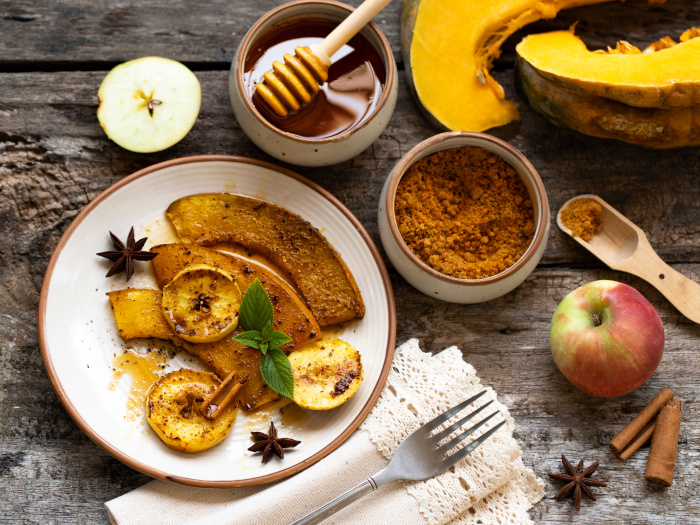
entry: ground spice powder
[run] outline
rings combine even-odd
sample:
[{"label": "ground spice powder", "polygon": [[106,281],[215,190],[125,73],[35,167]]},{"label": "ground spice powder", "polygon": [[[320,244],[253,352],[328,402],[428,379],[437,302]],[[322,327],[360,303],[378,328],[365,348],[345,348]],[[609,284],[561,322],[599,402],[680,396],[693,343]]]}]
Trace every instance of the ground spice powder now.
[{"label": "ground spice powder", "polygon": [[578,237],[585,241],[589,241],[593,236],[602,230],[602,223],[601,219],[602,211],[602,205],[595,200],[590,198],[581,198],[570,202],[561,212],[561,219],[562,223],[566,228],[570,229],[574,237]]},{"label": "ground spice powder", "polygon": [[409,248],[424,262],[441,273],[459,278],[476,279],[492,276],[505,270],[521,258],[531,243],[534,235],[534,211],[527,189],[514,168],[499,157],[479,147],[464,147],[440,151],[418,161],[409,168],[399,183],[395,198],[395,214],[399,232]]}]

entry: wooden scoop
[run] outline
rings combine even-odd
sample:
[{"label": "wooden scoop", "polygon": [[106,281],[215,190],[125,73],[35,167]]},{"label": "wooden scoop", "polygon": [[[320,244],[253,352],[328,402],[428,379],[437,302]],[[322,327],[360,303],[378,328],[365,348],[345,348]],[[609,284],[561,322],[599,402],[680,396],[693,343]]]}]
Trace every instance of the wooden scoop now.
[{"label": "wooden scoop", "polygon": [[[658,290],[686,317],[696,323],[700,323],[700,285],[675,270],[663,262],[651,246],[644,232],[637,226],[599,197],[595,195],[580,195],[566,202],[557,214],[557,223],[560,229],[572,237],[580,244],[613,269],[630,273],[645,280]],[[601,219],[603,229],[588,241],[573,236],[571,230],[564,226],[561,219],[561,212],[570,202],[583,198],[592,199],[600,203],[603,209]]]},{"label": "wooden scoop", "polygon": [[295,55],[284,54],[284,63],[273,61],[273,72],[265,72],[263,82],[256,85],[256,91],[277,114],[282,117],[286,116],[290,110],[295,111],[310,100],[328,78],[328,70],[331,64],[331,57],[364,27],[368,22],[388,4],[391,0],[366,0],[320,43],[304,47],[298,45],[295,49]]}]

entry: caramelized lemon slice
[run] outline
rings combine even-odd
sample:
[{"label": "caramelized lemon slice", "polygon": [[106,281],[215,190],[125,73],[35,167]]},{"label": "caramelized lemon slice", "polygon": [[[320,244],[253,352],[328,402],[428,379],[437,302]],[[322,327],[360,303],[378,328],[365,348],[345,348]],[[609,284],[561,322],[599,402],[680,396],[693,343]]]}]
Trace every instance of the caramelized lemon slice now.
[{"label": "caramelized lemon slice", "polygon": [[163,288],[162,301],[162,311],[166,320],[179,337],[193,343],[204,343],[218,341],[236,329],[238,325],[238,315],[242,298],[240,290],[234,278],[223,270],[207,265],[194,265],[185,268],[174,277],[172,281]]},{"label": "caramelized lemon slice", "polygon": [[294,380],[294,394],[293,401],[302,407],[313,410],[327,410],[337,407],[352,397],[358,389],[363,379],[361,358],[359,352],[351,345],[341,340],[321,341],[308,344],[288,356],[291,364]]},{"label": "caramelized lemon slice", "polygon": [[162,377],[150,388],[146,401],[147,419],[150,426],[167,446],[179,451],[190,453],[206,450],[220,443],[230,432],[237,416],[237,403],[231,403],[213,420],[206,419],[200,412],[200,406],[212,393],[221,382],[214,373],[184,369],[169,373]]}]

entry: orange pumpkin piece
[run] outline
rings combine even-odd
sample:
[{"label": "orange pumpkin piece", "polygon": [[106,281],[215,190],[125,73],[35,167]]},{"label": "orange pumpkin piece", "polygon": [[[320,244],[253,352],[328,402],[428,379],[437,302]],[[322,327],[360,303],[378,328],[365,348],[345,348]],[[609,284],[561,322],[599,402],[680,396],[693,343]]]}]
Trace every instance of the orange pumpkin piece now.
[{"label": "orange pumpkin piece", "polygon": [[222,243],[232,243],[242,246],[252,253],[260,254],[285,272],[295,284],[303,299],[321,327],[363,317],[364,306],[360,292],[353,276],[339,255],[319,231],[301,217],[273,204],[245,196],[229,194],[201,194],[181,198],[171,204],[166,213],[182,242],[206,246]]}]

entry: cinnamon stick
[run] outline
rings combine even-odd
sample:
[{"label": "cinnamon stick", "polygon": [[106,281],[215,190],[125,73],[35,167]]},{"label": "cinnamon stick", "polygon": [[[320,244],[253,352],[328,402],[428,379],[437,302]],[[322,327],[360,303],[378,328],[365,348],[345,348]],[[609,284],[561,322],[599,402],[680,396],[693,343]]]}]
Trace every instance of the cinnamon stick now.
[{"label": "cinnamon stick", "polygon": [[671,400],[674,396],[673,392],[668,388],[664,388],[648,404],[609,444],[610,449],[620,460],[625,461],[651,437],[655,427],[653,420],[665,404]]},{"label": "cinnamon stick", "polygon": [[[206,419],[213,420],[220,414],[237,395],[245,385],[248,379],[247,375],[242,378],[237,377],[235,371],[232,371],[218,386],[214,391],[200,406],[200,412]],[[216,398],[220,396],[225,389],[233,382],[233,385],[225,396],[222,401],[216,403]]]},{"label": "cinnamon stick", "polygon": [[652,440],[645,476],[645,479],[649,482],[659,483],[665,486],[670,486],[672,482],[675,464],[681,420],[681,404],[679,399],[675,397],[660,410]]},{"label": "cinnamon stick", "polygon": [[642,446],[651,439],[656,425],[656,419],[653,419],[646,424],[643,428],[634,438],[620,453],[618,457],[621,461],[625,461]]}]

